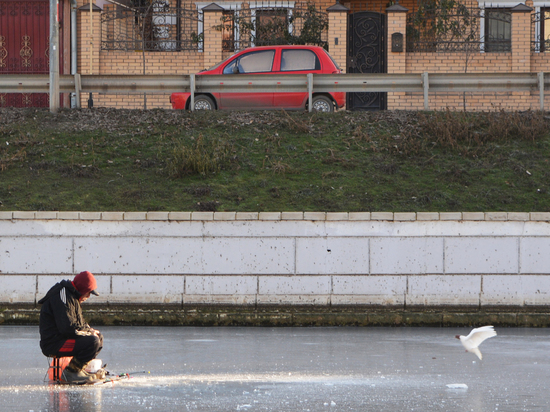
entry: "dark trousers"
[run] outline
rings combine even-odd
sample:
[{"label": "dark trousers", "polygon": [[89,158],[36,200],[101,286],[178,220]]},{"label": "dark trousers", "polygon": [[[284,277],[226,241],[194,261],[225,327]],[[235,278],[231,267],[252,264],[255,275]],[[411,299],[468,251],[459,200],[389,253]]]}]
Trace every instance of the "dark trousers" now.
[{"label": "dark trousers", "polygon": [[96,358],[103,346],[103,337],[100,332],[98,337],[94,335],[90,336],[81,336],[63,341],[57,343],[50,348],[44,348],[43,352],[46,356],[69,357],[73,357],[80,362],[85,363]]}]

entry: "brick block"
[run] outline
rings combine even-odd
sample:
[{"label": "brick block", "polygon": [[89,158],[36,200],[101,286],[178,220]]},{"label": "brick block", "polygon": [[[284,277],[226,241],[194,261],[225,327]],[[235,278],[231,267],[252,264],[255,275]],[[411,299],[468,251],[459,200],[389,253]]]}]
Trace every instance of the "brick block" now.
[{"label": "brick block", "polygon": [[0,211],[0,220],[11,220],[13,217],[13,212],[11,211]]},{"label": "brick block", "polygon": [[281,212],[281,220],[303,220],[304,218],[304,212]]},{"label": "brick block", "polygon": [[122,212],[102,212],[102,220],[113,221],[119,221],[123,220],[124,216],[124,213]]},{"label": "brick block", "polygon": [[124,212],[123,217],[124,220],[129,220],[134,221],[138,220],[139,221],[143,220],[147,220],[147,212]]},{"label": "brick block", "polygon": [[169,212],[161,212],[157,211],[155,212],[151,211],[153,212],[147,212],[147,220],[154,221],[167,221]]},{"label": "brick block", "polygon": [[394,220],[394,216],[393,212],[371,212],[371,220],[381,220],[392,221]]},{"label": "brick block", "polygon": [[172,221],[187,221],[191,220],[191,212],[169,212],[168,219]]},{"label": "brick block", "polygon": [[31,220],[35,218],[35,212],[33,211],[14,211],[13,214],[13,219],[17,219],[26,220],[32,219]]}]

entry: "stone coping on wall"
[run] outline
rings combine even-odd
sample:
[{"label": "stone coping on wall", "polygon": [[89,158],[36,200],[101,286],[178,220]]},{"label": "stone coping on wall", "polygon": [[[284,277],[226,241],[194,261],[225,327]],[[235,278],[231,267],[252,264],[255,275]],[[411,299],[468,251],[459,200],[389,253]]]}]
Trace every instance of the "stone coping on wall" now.
[{"label": "stone coping on wall", "polygon": [[417,221],[541,221],[550,222],[550,212],[174,212],[161,212],[157,211],[143,212],[118,212],[114,211],[104,212],[58,211],[0,211],[0,220],[69,220],[92,221],[394,221],[398,222]]}]

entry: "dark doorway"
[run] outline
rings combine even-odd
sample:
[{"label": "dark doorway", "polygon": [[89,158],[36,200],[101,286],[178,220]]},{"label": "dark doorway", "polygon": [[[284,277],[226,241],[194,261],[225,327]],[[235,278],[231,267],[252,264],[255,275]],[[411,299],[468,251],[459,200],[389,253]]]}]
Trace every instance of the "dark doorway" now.
[{"label": "dark doorway", "polygon": [[[369,11],[363,11],[350,14],[348,18],[348,44],[347,73],[383,73],[387,72],[386,61],[386,16],[381,13]],[[370,111],[385,110],[387,107],[387,92],[347,92],[347,110],[365,110]]]}]

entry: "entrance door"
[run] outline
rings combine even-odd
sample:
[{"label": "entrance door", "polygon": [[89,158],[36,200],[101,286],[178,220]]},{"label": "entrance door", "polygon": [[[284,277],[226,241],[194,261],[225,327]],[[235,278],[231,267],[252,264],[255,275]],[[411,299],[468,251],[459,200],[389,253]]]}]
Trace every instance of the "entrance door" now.
[{"label": "entrance door", "polygon": [[[49,74],[49,0],[0,0],[0,74]],[[48,93],[16,93],[0,94],[0,107],[49,107]],[[64,8],[59,7],[60,14]]]},{"label": "entrance door", "polygon": [[[386,64],[386,41],[385,26],[386,16],[381,13],[366,11],[350,14],[348,20],[348,56],[347,73],[384,73],[387,71]],[[370,111],[383,110],[387,108],[387,92],[367,92],[351,93],[347,92],[347,106],[348,110],[366,110]]]}]

